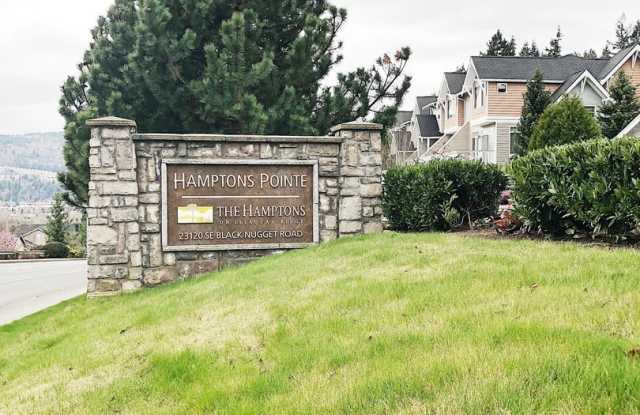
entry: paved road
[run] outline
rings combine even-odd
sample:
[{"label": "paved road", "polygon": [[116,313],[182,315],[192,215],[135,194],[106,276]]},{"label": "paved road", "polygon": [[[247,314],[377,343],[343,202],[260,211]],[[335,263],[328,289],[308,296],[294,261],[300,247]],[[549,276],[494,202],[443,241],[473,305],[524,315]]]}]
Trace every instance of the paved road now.
[{"label": "paved road", "polygon": [[86,292],[86,261],[46,261],[11,263],[0,263],[0,325],[5,324]]}]

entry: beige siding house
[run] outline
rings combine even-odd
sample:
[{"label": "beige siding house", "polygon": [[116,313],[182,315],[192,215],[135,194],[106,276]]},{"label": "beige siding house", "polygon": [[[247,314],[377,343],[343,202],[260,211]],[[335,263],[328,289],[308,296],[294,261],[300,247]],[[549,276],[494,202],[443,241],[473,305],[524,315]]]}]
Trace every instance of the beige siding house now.
[{"label": "beige siding house", "polygon": [[[640,93],[640,44],[622,50],[610,59],[589,59],[571,55],[556,58],[542,57],[498,57],[476,56],[470,58],[467,72],[449,72],[444,74],[437,97],[429,97],[429,105],[417,103],[411,121],[412,141],[417,149],[413,161],[444,157],[477,159],[492,163],[507,163],[514,153],[514,144],[517,139],[517,126],[523,105],[523,98],[527,83],[538,69],[542,72],[547,90],[552,93],[552,99],[555,103],[568,95],[578,96],[587,108],[595,112],[609,96],[608,91],[611,79],[620,71],[627,72]],[[624,129],[621,135],[640,134],[640,116]]]}]

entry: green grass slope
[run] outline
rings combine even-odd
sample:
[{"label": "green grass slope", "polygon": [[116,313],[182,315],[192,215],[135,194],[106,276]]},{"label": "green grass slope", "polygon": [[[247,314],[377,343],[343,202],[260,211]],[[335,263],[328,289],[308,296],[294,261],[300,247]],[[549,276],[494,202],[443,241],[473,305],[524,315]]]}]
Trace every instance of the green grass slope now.
[{"label": "green grass slope", "polygon": [[97,300],[75,299],[0,329],[0,414],[73,413],[169,414],[226,413],[312,414],[533,413],[640,413],[640,359],[628,351],[640,346],[640,254],[630,250],[612,250],[530,241],[494,241],[456,235],[387,233],[372,237],[349,238],[310,249],[267,258],[241,268],[127,296]]}]

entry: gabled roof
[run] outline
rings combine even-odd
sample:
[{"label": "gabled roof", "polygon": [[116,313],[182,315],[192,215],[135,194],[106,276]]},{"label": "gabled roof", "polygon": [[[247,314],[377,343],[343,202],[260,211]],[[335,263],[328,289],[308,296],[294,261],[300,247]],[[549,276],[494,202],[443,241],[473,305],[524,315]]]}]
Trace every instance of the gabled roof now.
[{"label": "gabled roof", "polygon": [[445,80],[448,86],[449,92],[451,94],[457,94],[461,92],[463,87],[466,76],[466,72],[445,72]]},{"label": "gabled roof", "polygon": [[25,233],[20,236],[25,237],[32,234],[36,232],[40,232],[45,233],[47,232],[41,227],[36,227],[38,228],[33,229],[28,232]]},{"label": "gabled roof", "polygon": [[551,96],[551,102],[555,102],[566,93],[567,93],[570,87],[576,82],[583,72],[576,72],[569,77]]},{"label": "gabled roof", "polygon": [[413,113],[412,111],[398,110],[397,112],[395,121],[394,126],[399,126],[405,123],[406,122],[410,121],[411,117],[412,117]]},{"label": "gabled roof", "polygon": [[556,58],[548,57],[503,57],[473,56],[471,59],[479,78],[487,80],[524,81],[531,79],[538,68],[542,73],[545,81],[563,83],[573,74],[587,70],[596,74],[600,74],[608,63],[609,59],[588,59],[572,55],[568,55]]},{"label": "gabled roof", "polygon": [[422,137],[439,137],[442,135],[439,129],[437,119],[435,115],[417,115],[417,119],[421,138]]},{"label": "gabled roof", "polygon": [[44,231],[42,225],[32,224],[21,224],[23,225],[18,225],[14,230],[14,234],[19,237],[21,236],[25,236],[34,232],[38,230],[40,230]]},{"label": "gabled roof", "polygon": [[419,96],[416,98],[418,109],[419,107],[421,111],[424,107],[424,106],[428,105],[437,101],[437,97],[435,96]]},{"label": "gabled roof", "polygon": [[602,99],[608,98],[609,94],[605,88],[601,85],[596,77],[588,70],[583,70],[585,71],[573,73],[551,96],[552,103],[562,98],[566,94],[570,92],[578,86],[583,81],[590,81],[593,89],[600,95]]},{"label": "gabled roof", "polygon": [[626,61],[631,53],[635,50],[640,50],[640,44],[634,44],[620,51],[613,56],[604,67],[599,74],[599,79],[603,82],[607,80],[613,75],[620,65],[621,66]]}]

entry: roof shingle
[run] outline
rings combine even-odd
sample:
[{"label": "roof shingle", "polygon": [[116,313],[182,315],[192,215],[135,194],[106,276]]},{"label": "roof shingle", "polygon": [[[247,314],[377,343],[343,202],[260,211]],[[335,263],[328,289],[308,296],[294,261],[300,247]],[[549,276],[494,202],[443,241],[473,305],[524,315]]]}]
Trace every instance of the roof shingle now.
[{"label": "roof shingle", "polygon": [[417,115],[417,119],[421,138],[422,137],[438,137],[442,135],[439,129],[437,119],[435,115]]},{"label": "roof shingle", "polygon": [[456,94],[462,91],[462,87],[463,87],[466,76],[466,72],[445,72],[445,79],[449,88],[450,94]]},{"label": "roof shingle", "polygon": [[532,78],[537,68],[543,73],[543,77],[545,81],[559,82],[565,82],[569,77],[577,72],[581,72],[588,70],[593,74],[600,74],[608,63],[609,59],[589,59],[583,58],[573,55],[568,55],[557,58],[543,57],[498,57],[476,56],[472,57],[473,63],[480,79],[511,80],[525,81]]}]

